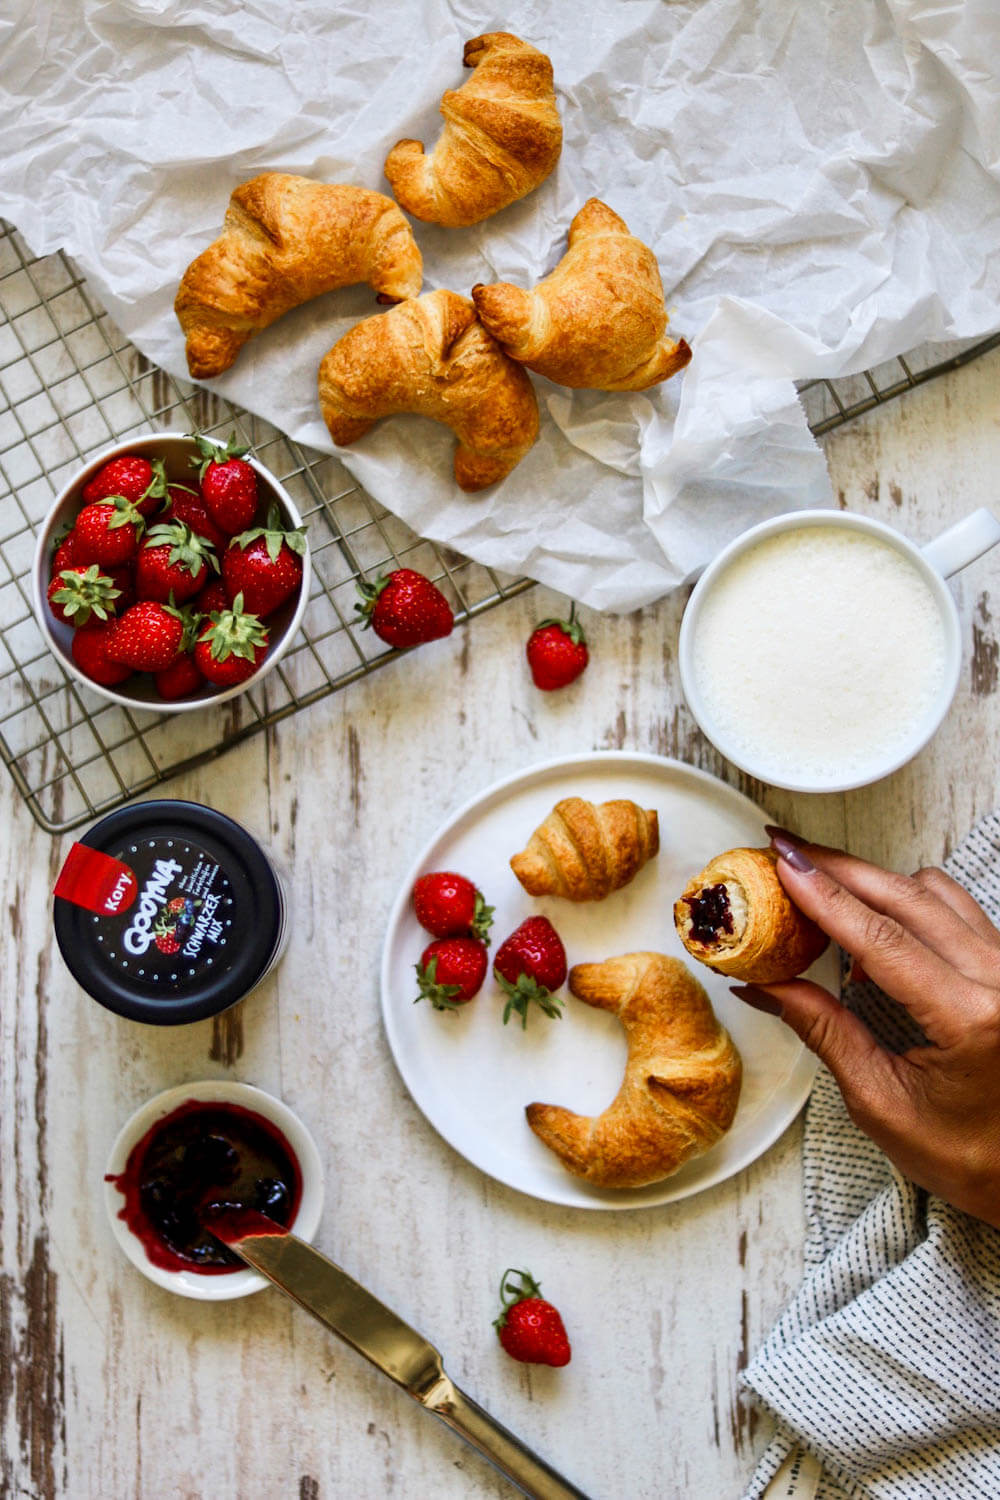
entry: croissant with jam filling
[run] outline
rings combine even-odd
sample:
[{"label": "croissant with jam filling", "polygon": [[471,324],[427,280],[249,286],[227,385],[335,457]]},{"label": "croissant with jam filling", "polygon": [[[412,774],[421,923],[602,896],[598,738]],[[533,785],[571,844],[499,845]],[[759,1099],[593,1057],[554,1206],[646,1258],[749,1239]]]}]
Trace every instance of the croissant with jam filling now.
[{"label": "croissant with jam filling", "polygon": [[674,906],[674,921],[681,940],[690,955],[720,974],[749,983],[776,983],[794,978],[810,966],[827,947],[829,938],[791,902],[775,871],[776,856],[771,849],[736,848],[714,858],[686,887]]}]

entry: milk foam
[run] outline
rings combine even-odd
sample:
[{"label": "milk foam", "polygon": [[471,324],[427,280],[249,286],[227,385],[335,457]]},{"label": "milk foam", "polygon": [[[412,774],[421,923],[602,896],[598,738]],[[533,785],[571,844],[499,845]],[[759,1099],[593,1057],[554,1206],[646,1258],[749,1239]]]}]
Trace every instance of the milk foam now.
[{"label": "milk foam", "polygon": [[716,578],[699,612],[692,650],[693,673],[709,723],[734,756],[782,780],[842,783],[875,773],[907,750],[919,728],[930,725],[945,678],[948,655],[944,618],[928,584],[906,556],[871,534],[828,526],[806,527],[767,538],[740,556]]}]

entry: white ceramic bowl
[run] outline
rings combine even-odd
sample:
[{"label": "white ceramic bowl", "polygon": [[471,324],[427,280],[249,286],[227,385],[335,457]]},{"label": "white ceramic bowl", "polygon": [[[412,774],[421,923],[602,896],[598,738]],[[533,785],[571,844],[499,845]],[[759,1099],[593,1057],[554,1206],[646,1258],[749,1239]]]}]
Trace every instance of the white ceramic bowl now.
[{"label": "white ceramic bowl", "polygon": [[[226,701],[259,682],[277,663],[297,633],[308,600],[311,568],[308,544],[303,559],[303,576],[298,593],[268,620],[270,642],[267,656],[255,674],[245,682],[222,690],[207,683],[198,694],[176,701],[160,699],[149,676],[142,674],[116,688],[102,686],[80,672],[71,654],[73,627],[56,620],[45,598],[50,579],[50,564],[55,538],[72,523],[83,504],[81,496],[84,485],[110,460],[124,454],[163,458],[168,481],[190,485],[194,471],[188,461],[199,452],[191,436],[176,432],[162,432],[136,437],[95,454],[56,498],[38,534],[32,574],[32,597],[35,615],[47,643],[65,671],[94,693],[118,704],[166,713],[185,712]],[[274,498],[290,528],[301,526],[301,517],[290,496],[274,475],[250,454],[245,458],[257,474],[263,512]]]},{"label": "white ceramic bowl", "polygon": [[[155,1124],[189,1100],[233,1103],[266,1118],[280,1130],[298,1162],[302,1180],[301,1202],[289,1227],[300,1239],[311,1240],[319,1224],[323,1201],[323,1169],[317,1146],[305,1126],[282,1101],[249,1084],[227,1080],[207,1080],[173,1087],[148,1100],[125,1124],[112,1147],[105,1170],[108,1177],[123,1173],[131,1150]],[[248,1295],[270,1285],[266,1278],[248,1268],[227,1273],[207,1275],[192,1271],[174,1271],[158,1267],[149,1260],[142,1242],[118,1215],[125,1199],[114,1182],[105,1181],[105,1202],[113,1233],[128,1259],[154,1283],[177,1294],[205,1301],[223,1301]]]}]

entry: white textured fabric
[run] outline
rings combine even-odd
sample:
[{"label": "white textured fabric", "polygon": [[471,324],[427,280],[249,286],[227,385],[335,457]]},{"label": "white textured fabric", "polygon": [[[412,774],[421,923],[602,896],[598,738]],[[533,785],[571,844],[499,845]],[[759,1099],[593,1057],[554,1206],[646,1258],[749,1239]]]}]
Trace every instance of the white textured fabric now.
[{"label": "white textured fabric", "polygon": [[[778,1429],[746,1492],[746,1500],[775,1500],[807,1493],[821,1500],[865,1497],[874,1500],[997,1500],[1000,1495],[1000,1233],[909,1183],[850,1121],[833,1077],[821,1068],[807,1108],[803,1156],[807,1224],[806,1273],[800,1290],[743,1376],[743,1381],[777,1416]],[[977,826],[945,866],[1000,926],[1000,814],[992,814]],[[844,998],[889,1048],[900,1050],[921,1037],[901,1008],[868,983],[845,987]],[[796,1451],[814,1455],[823,1466],[806,1491],[793,1473]]]}]

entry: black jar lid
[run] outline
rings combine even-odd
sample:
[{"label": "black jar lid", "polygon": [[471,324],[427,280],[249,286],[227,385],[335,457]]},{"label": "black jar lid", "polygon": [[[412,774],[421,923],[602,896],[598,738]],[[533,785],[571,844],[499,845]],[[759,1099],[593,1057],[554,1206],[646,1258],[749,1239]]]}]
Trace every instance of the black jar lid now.
[{"label": "black jar lid", "polygon": [[[102,1005],[135,1021],[163,1025],[192,1022],[217,1014],[239,1001],[266,972],[277,948],[284,922],[283,896],[268,857],[252,837],[233,820],[206,806],[177,800],[153,800],[117,810],[100,821],[73,846],[57,883],[54,910],[55,933],[62,956],[79,984]],[[117,865],[122,873],[109,899],[107,893]],[[107,899],[94,899],[97,886]]]}]

